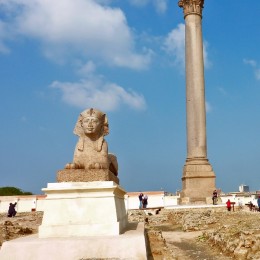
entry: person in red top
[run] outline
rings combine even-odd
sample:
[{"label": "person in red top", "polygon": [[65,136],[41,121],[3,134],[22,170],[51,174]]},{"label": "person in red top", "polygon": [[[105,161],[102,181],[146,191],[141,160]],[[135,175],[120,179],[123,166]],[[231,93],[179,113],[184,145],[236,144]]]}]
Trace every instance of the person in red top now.
[{"label": "person in red top", "polygon": [[226,201],[228,211],[231,211],[231,201],[228,199],[227,203]]}]

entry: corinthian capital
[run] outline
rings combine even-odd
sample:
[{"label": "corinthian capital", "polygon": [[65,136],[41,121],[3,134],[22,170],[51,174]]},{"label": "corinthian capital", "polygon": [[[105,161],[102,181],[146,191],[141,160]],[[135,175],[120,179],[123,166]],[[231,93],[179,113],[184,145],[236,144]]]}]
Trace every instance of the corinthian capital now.
[{"label": "corinthian capital", "polygon": [[204,0],[180,0],[178,3],[179,7],[183,8],[184,16],[185,17],[190,14],[194,14],[202,16],[202,10],[204,6]]}]

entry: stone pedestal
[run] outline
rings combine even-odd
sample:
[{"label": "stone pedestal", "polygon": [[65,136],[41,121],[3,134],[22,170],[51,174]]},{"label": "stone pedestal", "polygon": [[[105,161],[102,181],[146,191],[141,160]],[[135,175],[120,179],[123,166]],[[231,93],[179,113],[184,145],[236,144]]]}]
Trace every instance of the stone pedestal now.
[{"label": "stone pedestal", "polygon": [[38,238],[37,234],[16,239],[4,242],[0,251],[0,260],[55,260],[60,259],[64,260],[111,259],[117,260],[121,259],[142,260],[146,260],[147,258],[144,230],[144,223],[131,223],[123,234],[112,236],[95,236],[81,237],[59,238]]},{"label": "stone pedestal", "polygon": [[191,161],[187,160],[183,170],[182,185],[183,188],[181,194],[181,204],[206,204],[209,200],[212,204],[211,196],[212,198],[212,193],[215,188],[215,175],[213,171],[212,167],[209,162],[205,159],[200,160],[192,160]]},{"label": "stone pedestal", "polygon": [[64,169],[57,172],[57,182],[83,182],[104,181],[112,181],[116,183],[117,184],[119,184],[119,180],[117,176],[116,176],[108,169]]},{"label": "stone pedestal", "polygon": [[118,235],[122,233],[127,225],[127,216],[124,199],[125,191],[118,185],[111,181],[96,181],[92,182],[73,182],[49,183],[47,187],[43,189],[47,196],[44,203],[44,212],[42,224],[39,228],[39,238],[62,237],[78,237],[95,236]]}]

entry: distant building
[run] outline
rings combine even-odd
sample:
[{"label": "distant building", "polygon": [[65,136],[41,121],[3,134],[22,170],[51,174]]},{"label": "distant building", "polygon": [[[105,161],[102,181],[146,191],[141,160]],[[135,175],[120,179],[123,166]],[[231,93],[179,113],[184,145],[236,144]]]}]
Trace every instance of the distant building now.
[{"label": "distant building", "polygon": [[241,184],[239,187],[239,192],[249,192],[249,186],[247,185]]}]

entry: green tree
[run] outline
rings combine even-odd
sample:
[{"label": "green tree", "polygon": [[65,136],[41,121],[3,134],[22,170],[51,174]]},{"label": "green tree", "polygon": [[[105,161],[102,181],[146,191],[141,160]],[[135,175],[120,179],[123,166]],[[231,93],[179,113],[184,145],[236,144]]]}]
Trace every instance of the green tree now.
[{"label": "green tree", "polygon": [[30,192],[25,192],[19,188],[13,187],[0,187],[0,196],[6,196],[21,195],[32,195],[32,193]]}]

